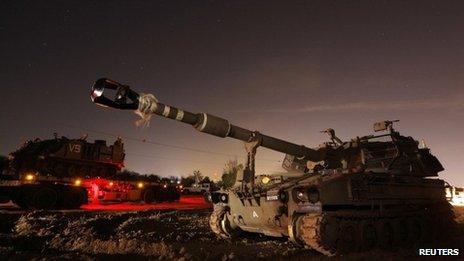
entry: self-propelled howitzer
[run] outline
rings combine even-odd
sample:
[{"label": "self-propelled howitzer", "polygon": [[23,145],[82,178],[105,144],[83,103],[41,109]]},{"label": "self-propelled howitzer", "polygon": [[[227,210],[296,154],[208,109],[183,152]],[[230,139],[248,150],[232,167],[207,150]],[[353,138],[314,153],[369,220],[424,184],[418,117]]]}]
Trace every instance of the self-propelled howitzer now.
[{"label": "self-propelled howitzer", "polygon": [[[442,180],[426,178],[436,176],[443,168],[437,158],[426,147],[420,148],[418,142],[411,137],[403,136],[393,128],[394,121],[383,121],[374,125],[375,131],[389,131],[385,134],[359,137],[345,142],[338,138],[332,128],[325,131],[332,139],[316,148],[309,148],[236,126],[219,117],[204,113],[193,113],[161,103],[151,94],[138,94],[127,86],[108,79],[99,79],[93,86],[91,95],[92,101],[100,105],[121,109],[135,110],[146,123],[154,114],[192,125],[198,130],[219,137],[229,137],[244,141],[248,157],[245,169],[237,174],[237,180],[232,189],[215,193],[211,197],[215,209],[210,218],[210,226],[215,233],[224,238],[233,237],[244,231],[279,237],[287,237],[300,244],[306,245],[322,253],[329,255],[338,253],[369,250],[376,247],[389,248],[408,246],[442,235],[453,226],[453,215],[444,193],[444,184]],[[257,147],[264,147],[287,154],[284,160],[283,167],[297,175],[264,175],[255,177],[254,159]],[[107,97],[108,90],[116,91],[114,100]]]}]

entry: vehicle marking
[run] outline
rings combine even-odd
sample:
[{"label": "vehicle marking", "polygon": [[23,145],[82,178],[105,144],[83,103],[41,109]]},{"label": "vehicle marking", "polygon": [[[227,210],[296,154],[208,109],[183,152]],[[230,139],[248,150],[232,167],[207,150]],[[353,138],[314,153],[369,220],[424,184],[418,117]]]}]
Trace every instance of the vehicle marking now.
[{"label": "vehicle marking", "polygon": [[79,144],[69,144],[69,151],[71,152],[80,153],[81,151],[81,145]]},{"label": "vehicle marking", "polygon": [[269,201],[275,201],[279,199],[278,196],[279,195],[267,195],[266,199]]},{"label": "vehicle marking", "polygon": [[253,218],[259,218],[258,214],[253,210],[252,215]]}]

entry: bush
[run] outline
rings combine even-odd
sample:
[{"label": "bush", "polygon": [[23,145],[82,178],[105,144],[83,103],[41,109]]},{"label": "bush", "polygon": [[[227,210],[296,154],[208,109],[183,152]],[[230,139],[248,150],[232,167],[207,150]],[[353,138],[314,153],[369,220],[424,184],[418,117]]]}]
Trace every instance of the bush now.
[{"label": "bush", "polygon": [[223,189],[227,189],[232,187],[234,184],[236,180],[237,172],[242,169],[243,169],[243,165],[238,163],[236,159],[234,160],[230,160],[226,162],[224,170],[221,178],[220,185]]}]

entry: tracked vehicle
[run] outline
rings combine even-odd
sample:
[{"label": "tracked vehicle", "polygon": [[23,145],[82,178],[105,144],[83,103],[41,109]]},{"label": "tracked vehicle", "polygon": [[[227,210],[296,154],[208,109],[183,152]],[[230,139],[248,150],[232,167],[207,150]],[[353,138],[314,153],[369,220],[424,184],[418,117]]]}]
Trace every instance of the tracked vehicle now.
[{"label": "tracked vehicle", "polygon": [[52,209],[61,208],[70,209],[77,208],[88,202],[88,192],[84,185],[85,178],[94,177],[107,177],[113,175],[123,167],[124,153],[123,144],[120,139],[116,140],[113,145],[107,146],[105,140],[97,140],[93,143],[86,141],[86,137],[78,139],[71,139],[55,135],[54,138],[45,140],[37,139],[27,141],[20,148],[9,155],[9,166],[0,176],[0,194],[5,201],[11,200],[17,205],[23,208],[42,209]]},{"label": "tracked vehicle", "polygon": [[105,140],[86,141],[86,137],[78,139],[71,139],[55,135],[55,138],[46,140],[36,139],[25,142],[20,148],[9,155],[9,165],[0,177],[0,202],[4,203],[10,200],[21,208],[32,209],[75,209],[89,202],[93,203],[131,201],[142,201],[146,203],[152,203],[178,200],[180,196],[180,189],[170,184],[163,184],[148,180],[143,176],[128,178],[118,172],[123,168],[125,155],[123,141],[119,138],[109,146]]},{"label": "tracked vehicle", "polygon": [[[154,114],[192,125],[199,131],[222,138],[230,137],[244,142],[247,155],[246,167],[237,174],[237,179],[232,189],[213,193],[211,197],[215,207],[210,219],[210,226],[219,237],[226,238],[238,236],[243,231],[278,237],[285,237],[297,243],[328,255],[367,250],[378,247],[387,249],[417,244],[445,234],[453,228],[453,213],[445,197],[444,182],[436,177],[443,168],[438,159],[411,137],[403,136],[393,128],[394,121],[385,121],[374,124],[374,130],[386,133],[353,138],[348,141],[341,141],[332,129],[325,130],[331,139],[316,148],[309,148],[242,128],[229,123],[226,119],[205,113],[193,113],[161,103],[151,94],[140,95],[127,86],[108,79],[99,79],[94,83],[91,94],[92,101],[100,105],[127,110],[135,110],[146,122]],[[255,175],[255,156],[259,146],[287,154],[282,165],[289,172],[279,175]],[[107,94],[114,91],[114,99]]]}]

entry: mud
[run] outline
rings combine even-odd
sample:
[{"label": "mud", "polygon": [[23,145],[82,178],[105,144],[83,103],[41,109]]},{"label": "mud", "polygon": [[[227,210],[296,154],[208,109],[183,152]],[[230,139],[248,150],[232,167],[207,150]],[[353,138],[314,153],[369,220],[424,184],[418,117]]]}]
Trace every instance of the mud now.
[{"label": "mud", "polygon": [[[209,210],[170,211],[148,210],[132,212],[95,212],[89,211],[67,212],[57,212],[37,211],[25,213],[12,213],[4,212],[0,213],[0,255],[6,259],[61,259],[84,260],[117,258],[132,259],[148,259],[205,260],[275,259],[326,259],[312,250],[300,248],[289,241],[249,234],[245,234],[243,238],[235,240],[220,240],[210,231],[208,223]],[[456,219],[460,223],[455,235],[445,242],[430,246],[417,246],[413,249],[400,249],[393,252],[386,252],[378,251],[366,253],[351,254],[347,256],[354,259],[371,257],[388,258],[419,258],[417,252],[419,247],[431,247],[458,248],[464,252],[464,207],[455,207]]]}]

